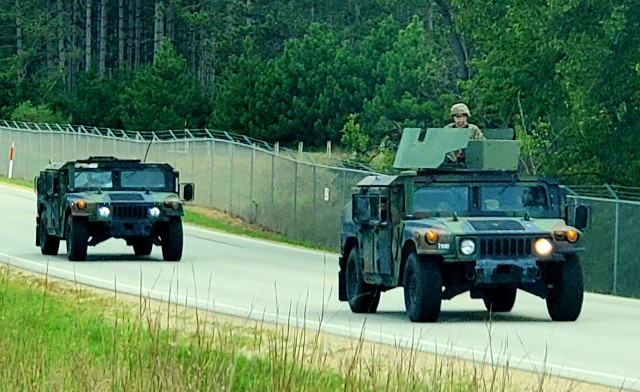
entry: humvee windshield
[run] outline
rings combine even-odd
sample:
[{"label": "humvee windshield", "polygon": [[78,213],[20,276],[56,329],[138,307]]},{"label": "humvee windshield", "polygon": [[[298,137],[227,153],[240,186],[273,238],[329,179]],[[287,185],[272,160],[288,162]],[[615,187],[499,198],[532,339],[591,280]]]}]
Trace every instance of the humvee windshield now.
[{"label": "humvee windshield", "polygon": [[[446,212],[455,212],[459,214],[477,214],[482,215],[498,213],[528,212],[535,216],[537,212],[543,212],[548,211],[547,193],[544,187],[537,185],[491,184],[492,185],[456,186],[439,186],[418,187],[414,194],[413,208],[415,213]],[[472,191],[474,187],[478,188],[476,197]],[[478,198],[478,203],[474,202],[474,197]]]},{"label": "humvee windshield", "polygon": [[121,187],[124,189],[140,188],[149,189],[161,190],[171,186],[173,184],[168,184],[164,171],[160,170],[131,170],[127,171],[125,170],[121,171]]},{"label": "humvee windshield", "polygon": [[166,191],[173,191],[173,186],[172,177],[167,175],[166,171],[153,169],[147,169],[143,170],[115,170],[111,171],[105,170],[83,170],[74,172],[73,189],[113,189],[124,190],[128,189]]},{"label": "humvee windshield", "polygon": [[73,188],[80,188],[91,189],[95,188],[106,189],[113,188],[113,180],[112,171],[107,171],[92,170],[88,171],[76,171],[74,174]]}]

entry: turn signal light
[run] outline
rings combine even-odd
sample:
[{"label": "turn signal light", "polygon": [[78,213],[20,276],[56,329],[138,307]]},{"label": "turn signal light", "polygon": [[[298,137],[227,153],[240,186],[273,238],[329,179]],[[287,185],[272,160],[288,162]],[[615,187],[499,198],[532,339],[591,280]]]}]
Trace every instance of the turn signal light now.
[{"label": "turn signal light", "polygon": [[577,241],[579,237],[579,235],[577,231],[575,230],[568,230],[566,233],[566,235],[567,241],[572,242],[572,243]]},{"label": "turn signal light", "polygon": [[81,200],[77,202],[77,205],[78,209],[84,209],[86,206],[86,202],[82,200]]},{"label": "turn signal light", "polygon": [[437,243],[438,239],[438,235],[436,232],[432,231],[428,231],[425,235],[425,239],[428,244],[433,244]]}]

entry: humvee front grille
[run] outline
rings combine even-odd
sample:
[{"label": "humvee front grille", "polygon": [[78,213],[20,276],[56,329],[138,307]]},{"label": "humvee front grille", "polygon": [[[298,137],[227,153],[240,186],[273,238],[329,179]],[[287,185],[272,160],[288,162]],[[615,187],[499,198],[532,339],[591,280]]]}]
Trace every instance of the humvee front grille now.
[{"label": "humvee front grille", "polygon": [[480,238],[479,250],[480,256],[499,257],[507,257],[530,256],[532,253],[532,238],[514,237],[500,237],[494,238]]},{"label": "humvee front grille", "polygon": [[113,205],[113,217],[123,219],[133,219],[148,218],[148,206],[142,205]]}]

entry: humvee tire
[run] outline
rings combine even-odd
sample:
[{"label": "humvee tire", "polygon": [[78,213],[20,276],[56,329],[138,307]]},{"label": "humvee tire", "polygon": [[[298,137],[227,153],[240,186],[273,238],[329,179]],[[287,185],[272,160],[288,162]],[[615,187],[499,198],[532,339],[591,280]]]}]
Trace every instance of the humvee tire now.
[{"label": "humvee tire", "polygon": [[552,287],[546,300],[548,312],[553,321],[575,321],[580,314],[584,295],[584,286],[582,270],[578,255],[570,254],[566,256],[566,261],[557,263],[549,267],[547,272],[548,282]]},{"label": "humvee tire", "polygon": [[358,248],[352,248],[347,259],[346,270],[346,277],[347,295],[350,308],[355,313],[375,313],[379,304],[380,298],[380,291],[376,286],[368,284],[364,281],[362,268]]},{"label": "humvee tire", "polygon": [[412,251],[407,258],[403,278],[404,294],[404,298],[407,315],[412,322],[435,322],[439,317],[442,299],[442,267],[438,261],[420,257]]},{"label": "humvee tire", "polygon": [[85,261],[87,256],[88,238],[88,233],[86,221],[69,216],[67,219],[66,230],[66,237],[67,255],[69,261]]},{"label": "humvee tire", "polygon": [[151,254],[153,246],[153,243],[143,239],[136,239],[133,243],[134,254],[137,256],[147,256]]},{"label": "humvee tire", "polygon": [[501,287],[486,291],[483,296],[483,300],[487,311],[496,313],[501,312],[510,312],[513,308],[516,299],[517,289],[516,287]]},{"label": "humvee tire", "polygon": [[183,231],[181,218],[177,217],[172,217],[167,224],[166,228],[161,238],[163,259],[166,261],[180,261],[183,249]]},{"label": "humvee tire", "polygon": [[38,243],[40,247],[42,255],[57,255],[59,250],[60,238],[53,236],[47,234],[46,229],[46,222],[43,216],[40,216],[38,224]]}]

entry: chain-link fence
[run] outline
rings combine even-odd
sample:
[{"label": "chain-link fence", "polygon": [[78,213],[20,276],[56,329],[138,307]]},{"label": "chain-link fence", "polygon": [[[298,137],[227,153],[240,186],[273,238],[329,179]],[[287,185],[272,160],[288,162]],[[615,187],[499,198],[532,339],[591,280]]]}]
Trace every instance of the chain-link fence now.
[{"label": "chain-link fence", "polygon": [[192,182],[196,184],[195,204],[224,211],[253,223],[301,241],[337,249],[339,245],[340,215],[351,189],[367,172],[359,170],[316,164],[311,156],[229,133],[197,130],[169,131],[162,133],[130,133],[108,129],[4,122],[0,127],[0,151],[6,151],[7,164],[0,167],[0,174],[8,176],[9,164],[8,159],[11,146],[15,146],[12,177],[31,180],[50,162],[61,162],[101,155],[114,156],[124,159],[142,159],[146,156],[146,162],[168,162],[180,172],[182,182]]},{"label": "chain-link fence", "polygon": [[[10,147],[15,144],[13,177],[29,180],[34,178],[48,163],[79,159],[100,155],[142,159],[146,156],[147,162],[168,162],[181,172],[181,182],[195,182],[197,188],[195,204],[224,211],[258,225],[299,240],[336,249],[339,245],[340,214],[353,186],[369,172],[341,167],[320,165],[301,155],[263,142],[224,132],[200,130],[169,131],[162,133],[141,133],[107,129],[0,122],[0,156],[7,156],[5,164],[0,166],[0,175],[8,176]],[[635,269],[639,263],[635,240],[640,234],[640,201],[640,192],[633,188],[597,187],[572,188],[574,201],[590,206],[590,224],[585,233],[587,250],[582,257],[587,290],[626,296],[640,296],[640,271]]]}]

